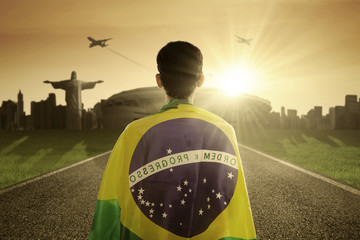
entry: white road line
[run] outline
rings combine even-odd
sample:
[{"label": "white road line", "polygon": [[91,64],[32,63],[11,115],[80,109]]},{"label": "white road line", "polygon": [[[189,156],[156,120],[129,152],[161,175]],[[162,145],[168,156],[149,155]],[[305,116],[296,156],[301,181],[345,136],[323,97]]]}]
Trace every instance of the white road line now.
[{"label": "white road line", "polygon": [[267,157],[267,158],[275,161],[292,168],[307,174],[311,176],[331,184],[345,190],[354,194],[360,196],[360,190],[358,190],[349,186],[342,184],[331,179],[312,172],[305,169],[297,166],[285,161],[274,157],[254,149],[244,145],[240,144],[237,144],[240,146],[251,151],[263,156]]},{"label": "white road line", "polygon": [[2,194],[13,190],[31,183],[53,175],[58,173],[69,169],[79,165],[93,160],[99,157],[101,157],[107,154],[111,153],[111,151],[108,151],[106,152],[92,157],[73,164],[56,170],[50,172],[31,179],[27,180],[24,181],[9,187],[2,189],[0,189],[0,195]]}]

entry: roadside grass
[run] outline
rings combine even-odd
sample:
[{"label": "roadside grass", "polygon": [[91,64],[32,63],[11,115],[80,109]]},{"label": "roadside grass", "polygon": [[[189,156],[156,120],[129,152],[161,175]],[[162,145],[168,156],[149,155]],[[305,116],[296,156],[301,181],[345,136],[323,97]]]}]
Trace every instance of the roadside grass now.
[{"label": "roadside grass", "polygon": [[[83,130],[79,131],[63,130],[2,131],[0,131],[0,189],[22,181],[82,160],[112,149],[122,130],[104,130]],[[242,129],[237,131],[240,143],[281,159],[289,161],[313,171],[339,180],[359,188],[360,184],[360,131],[350,130],[322,130],[291,130],[269,129]]]},{"label": "roadside grass", "polygon": [[281,159],[289,161],[313,171],[349,184],[359,188],[360,186],[360,130],[291,130],[269,129],[243,129],[238,132],[238,140],[240,143]]},{"label": "roadside grass", "polygon": [[107,151],[112,149],[121,132],[120,130],[28,130],[24,131],[0,131],[0,189],[22,181],[74,163]]}]

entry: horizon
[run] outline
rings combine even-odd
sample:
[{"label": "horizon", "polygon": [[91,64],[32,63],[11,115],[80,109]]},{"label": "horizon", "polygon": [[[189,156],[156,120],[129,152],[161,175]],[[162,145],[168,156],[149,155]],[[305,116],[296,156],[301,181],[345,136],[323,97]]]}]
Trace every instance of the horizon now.
[{"label": "horizon", "polygon": [[[230,94],[229,96],[225,96],[223,92],[219,89],[212,87],[202,87],[202,89],[209,89],[216,90],[227,99],[236,98],[248,95],[256,97],[266,101],[270,103],[271,109],[270,113],[271,112],[281,113],[281,107],[285,107],[285,113],[287,116],[287,110],[296,110],[297,112],[297,116],[299,117],[306,116],[308,112],[316,107],[322,107],[322,116],[327,116],[325,115],[329,114],[329,109],[324,109],[324,107],[323,106],[314,104],[312,108],[310,108],[305,112],[307,113],[299,113],[298,109],[290,108],[286,107],[286,105],[281,105],[280,109],[278,111],[274,109],[269,100],[252,94],[244,93],[234,96]],[[54,92],[49,92],[47,96],[43,99],[39,100],[41,101],[45,101],[49,95],[50,94],[55,94],[56,103],[57,107],[59,105],[66,106],[66,102],[60,103],[58,101],[58,97],[56,93]],[[111,97],[117,94],[122,93],[120,92],[112,95],[105,99],[99,99],[93,106],[88,108],[83,109],[87,111],[94,108],[96,104],[100,103],[103,100],[107,100]],[[21,92],[23,96],[23,99],[27,98],[20,88],[19,91],[16,95],[16,100],[11,99],[5,100],[0,99],[1,102],[12,101],[16,103],[17,103],[17,97],[19,92]],[[31,115],[31,102],[33,102],[34,101],[29,101],[29,111],[25,111],[26,101],[24,101],[24,111],[27,117]],[[345,100],[346,96],[351,95],[355,95],[353,94],[346,94],[343,99],[343,104],[337,104],[333,106],[330,106],[330,108],[334,108],[337,106],[345,106]],[[155,86],[151,86],[147,87],[142,87],[124,90],[123,92],[135,90],[145,88],[158,88]],[[359,103],[360,101],[360,95],[356,95],[356,98]],[[196,104],[196,91],[194,96],[195,106]],[[1,109],[1,104],[0,107]]]}]

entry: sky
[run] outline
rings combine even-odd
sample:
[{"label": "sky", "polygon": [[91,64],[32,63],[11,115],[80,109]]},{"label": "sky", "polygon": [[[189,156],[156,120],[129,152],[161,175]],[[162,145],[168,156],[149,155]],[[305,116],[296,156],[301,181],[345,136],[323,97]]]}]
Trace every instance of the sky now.
[{"label": "sky", "polygon": [[[223,87],[232,83],[226,82],[227,78],[233,78],[247,87],[242,91],[269,100],[274,111],[279,112],[281,107],[298,110],[299,115],[304,114],[315,106],[322,106],[324,116],[330,107],[345,104],[345,94],[360,95],[360,0],[272,0],[191,0],[90,0],[84,1],[62,0],[0,0],[0,101],[10,99],[16,102],[19,89],[24,95],[24,106],[26,113],[30,115],[30,102],[45,100],[51,91],[57,95],[57,104],[65,105],[65,94],[63,90],[53,88],[48,84],[43,84],[44,80],[57,81],[69,79],[72,71],[76,71],[79,80],[90,81],[104,80],[93,89],[82,91],[82,98],[85,108],[91,108],[98,102],[122,91],[142,87],[156,86],[155,80],[156,68],[156,54],[167,42],[180,40],[188,41],[200,48],[204,57],[205,87]],[[104,48],[98,47],[89,48],[88,36],[98,39],[111,38],[108,42],[109,46]],[[251,40],[249,45],[238,42],[235,35]],[[250,70],[252,78],[244,78]],[[234,69],[244,69],[237,72],[234,78]]]}]

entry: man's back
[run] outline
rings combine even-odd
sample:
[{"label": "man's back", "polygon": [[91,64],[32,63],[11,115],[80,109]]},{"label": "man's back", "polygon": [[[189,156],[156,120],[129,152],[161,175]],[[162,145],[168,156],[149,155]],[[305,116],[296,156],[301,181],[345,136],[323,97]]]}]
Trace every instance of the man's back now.
[{"label": "man's back", "polygon": [[[120,137],[109,160],[98,198],[97,209],[106,202],[116,200],[112,211],[119,211],[121,229],[119,235],[125,234],[123,239],[129,238],[133,234],[142,239],[181,239],[195,237],[192,239],[220,239],[226,237],[241,237],[245,239],[255,239],[255,234],[235,137],[232,127],[218,116],[179,100],[172,99],[159,113],[136,121],[130,124]],[[101,229],[100,219],[96,230],[96,216],[94,216],[93,236],[97,235]]]}]

